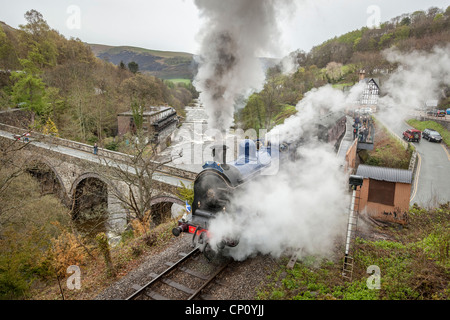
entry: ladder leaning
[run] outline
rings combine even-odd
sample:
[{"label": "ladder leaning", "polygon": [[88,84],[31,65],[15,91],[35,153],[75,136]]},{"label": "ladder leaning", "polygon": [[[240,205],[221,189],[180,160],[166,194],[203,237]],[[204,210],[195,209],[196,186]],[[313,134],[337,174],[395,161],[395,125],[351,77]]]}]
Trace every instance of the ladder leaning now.
[{"label": "ladder leaning", "polygon": [[342,275],[344,279],[352,280],[353,269],[354,263],[354,258],[353,254],[354,244],[356,236],[357,226],[359,213],[360,195],[360,188],[363,183],[363,177],[359,176],[351,175],[349,181],[352,188],[352,196],[347,228],[347,232],[345,244],[345,252]]}]

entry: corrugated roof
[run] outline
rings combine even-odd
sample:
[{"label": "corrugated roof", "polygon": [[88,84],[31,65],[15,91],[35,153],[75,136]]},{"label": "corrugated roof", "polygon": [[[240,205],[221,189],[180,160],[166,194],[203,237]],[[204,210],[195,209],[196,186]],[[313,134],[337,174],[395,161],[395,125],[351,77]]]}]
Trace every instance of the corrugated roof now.
[{"label": "corrugated roof", "polygon": [[357,171],[356,175],[363,176],[364,178],[368,178],[383,181],[395,182],[406,183],[412,183],[412,171],[408,170],[380,167],[364,165],[359,165]]}]

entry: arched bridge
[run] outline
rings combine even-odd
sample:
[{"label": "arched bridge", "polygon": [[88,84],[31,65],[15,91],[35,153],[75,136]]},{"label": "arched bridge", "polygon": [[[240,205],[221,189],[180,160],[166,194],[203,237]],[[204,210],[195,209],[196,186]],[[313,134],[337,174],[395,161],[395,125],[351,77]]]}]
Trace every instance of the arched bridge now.
[{"label": "arched bridge", "polygon": [[[41,181],[42,191],[55,194],[61,199],[63,203],[72,209],[72,214],[75,215],[86,206],[101,206],[108,211],[107,229],[114,234],[119,234],[124,230],[130,217],[130,213],[124,204],[123,200],[130,196],[130,185],[121,180],[119,175],[113,173],[114,167],[129,171],[131,175],[135,174],[132,167],[128,165],[130,159],[129,155],[103,149],[99,149],[98,155],[94,155],[92,146],[72,141],[33,132],[29,142],[23,141],[26,130],[0,123],[0,143],[5,144],[9,143],[26,144],[24,148],[14,151],[14,160]],[[185,205],[183,201],[178,198],[176,190],[182,184],[191,185],[197,173],[179,169],[173,166],[163,165],[153,173],[152,182],[151,205],[158,207],[169,204]],[[23,136],[19,141],[15,136]]]}]

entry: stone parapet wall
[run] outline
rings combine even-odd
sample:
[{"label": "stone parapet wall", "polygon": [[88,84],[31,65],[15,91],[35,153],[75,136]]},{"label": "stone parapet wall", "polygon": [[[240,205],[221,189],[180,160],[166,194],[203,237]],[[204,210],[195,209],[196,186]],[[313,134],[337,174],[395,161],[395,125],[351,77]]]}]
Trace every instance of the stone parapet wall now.
[{"label": "stone parapet wall", "polygon": [[[86,144],[61,138],[32,131],[31,134],[31,139],[66,147],[89,153],[93,153],[93,146]],[[190,180],[194,180],[197,174],[197,173],[188,171],[171,166],[163,165],[157,171],[185,179]],[[131,156],[126,154],[102,148],[98,148],[98,156],[118,161],[128,162]],[[23,135],[30,131],[25,129],[0,123],[0,130],[12,133],[10,134]]]}]

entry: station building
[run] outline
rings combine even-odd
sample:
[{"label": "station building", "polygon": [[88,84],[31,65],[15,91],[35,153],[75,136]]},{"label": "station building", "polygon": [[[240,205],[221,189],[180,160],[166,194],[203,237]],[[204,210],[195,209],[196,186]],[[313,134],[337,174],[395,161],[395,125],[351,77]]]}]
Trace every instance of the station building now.
[{"label": "station building", "polygon": [[[142,128],[145,134],[149,136],[158,147],[159,151],[164,150],[171,143],[170,139],[171,135],[175,130],[179,121],[177,114],[174,108],[169,106],[151,106],[146,108],[143,113],[143,124]],[[135,134],[137,129],[133,115],[134,114],[130,111],[118,114],[118,135],[122,136],[128,133]]]}]

